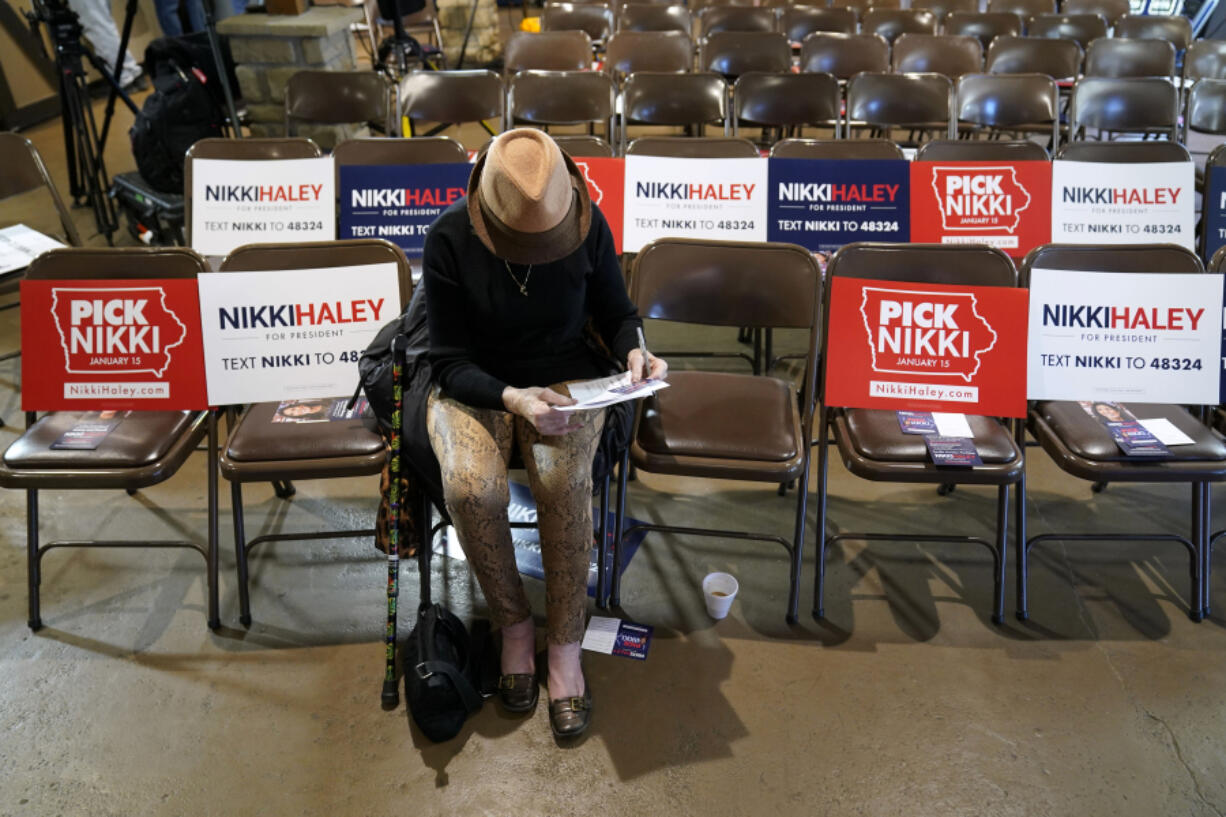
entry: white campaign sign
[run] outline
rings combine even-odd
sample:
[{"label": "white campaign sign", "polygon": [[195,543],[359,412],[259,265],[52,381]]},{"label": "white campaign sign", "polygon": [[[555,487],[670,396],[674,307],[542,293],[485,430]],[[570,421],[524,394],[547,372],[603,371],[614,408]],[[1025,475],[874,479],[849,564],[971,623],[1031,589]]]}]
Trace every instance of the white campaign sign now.
[{"label": "white campaign sign", "polygon": [[655,238],[678,237],[754,241],[766,241],[767,231],[768,160],[763,158],[702,159],[641,156],[628,156],[625,160],[623,251],[634,252]]},{"label": "white campaign sign", "polygon": [[1108,244],[1173,243],[1195,250],[1195,175],[1193,162],[1119,164],[1056,160],[1053,164],[1051,241],[1055,243]]},{"label": "white campaign sign", "polygon": [[336,239],[334,176],[333,161],[329,158],[257,161],[192,160],[192,187],[191,246],[203,255],[224,255],[243,244],[332,240]]},{"label": "white campaign sign", "polygon": [[1223,312],[1223,276],[1204,274],[1114,273],[1035,269],[1031,272],[1028,344],[1028,399],[1133,401],[1144,402],[1207,404],[1218,402]]},{"label": "white campaign sign", "polygon": [[357,359],[379,329],[401,311],[396,263],[372,265],[303,270],[217,273],[199,276],[198,281],[209,404],[214,406],[265,401],[350,396],[357,379]]}]

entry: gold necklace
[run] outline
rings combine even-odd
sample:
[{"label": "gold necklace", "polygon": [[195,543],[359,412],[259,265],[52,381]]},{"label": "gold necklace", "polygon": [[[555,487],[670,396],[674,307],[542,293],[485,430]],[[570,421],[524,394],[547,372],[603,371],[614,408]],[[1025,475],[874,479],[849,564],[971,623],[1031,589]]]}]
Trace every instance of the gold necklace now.
[{"label": "gold necklace", "polygon": [[527,286],[533,267],[530,263],[527,267],[527,271],[525,277],[521,283],[512,271],[508,262],[504,258],[504,265],[508,274],[514,282],[523,296],[527,296]]}]

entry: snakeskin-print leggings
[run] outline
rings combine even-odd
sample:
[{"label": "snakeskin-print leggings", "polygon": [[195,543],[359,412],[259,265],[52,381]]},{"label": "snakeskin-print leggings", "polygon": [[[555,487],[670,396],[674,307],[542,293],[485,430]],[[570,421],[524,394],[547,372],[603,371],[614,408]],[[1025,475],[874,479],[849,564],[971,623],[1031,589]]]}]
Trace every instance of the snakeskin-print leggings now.
[{"label": "snakeskin-print leggings", "polygon": [[429,396],[427,422],[430,441],[441,466],[446,507],[456,528],[463,549],[486,598],[494,626],[501,627],[522,621],[532,615],[516,565],[508,516],[509,492],[507,471],[513,444],[518,444],[537,509],[546,590],[548,643],[557,644],[577,643],[582,638],[590,550],[593,544],[591,467],[604,422],[604,411],[577,412],[583,427],[562,436],[543,436],[527,420],[504,411],[473,408],[447,397],[436,387]]}]

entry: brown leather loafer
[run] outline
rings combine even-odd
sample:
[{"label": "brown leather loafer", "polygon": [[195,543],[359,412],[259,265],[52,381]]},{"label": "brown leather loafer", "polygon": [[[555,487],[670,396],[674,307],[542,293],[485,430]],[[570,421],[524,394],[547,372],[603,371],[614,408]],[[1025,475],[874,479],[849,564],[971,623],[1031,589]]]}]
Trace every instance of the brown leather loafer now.
[{"label": "brown leather loafer", "polygon": [[537,676],[532,673],[500,674],[498,686],[499,698],[504,708],[509,712],[520,713],[531,711],[537,704],[539,696],[539,687]]},{"label": "brown leather loafer", "polygon": [[584,678],[585,691],[582,697],[569,697],[550,700],[549,707],[550,724],[553,734],[559,738],[568,738],[580,735],[588,728],[591,719],[592,705],[591,689]]}]

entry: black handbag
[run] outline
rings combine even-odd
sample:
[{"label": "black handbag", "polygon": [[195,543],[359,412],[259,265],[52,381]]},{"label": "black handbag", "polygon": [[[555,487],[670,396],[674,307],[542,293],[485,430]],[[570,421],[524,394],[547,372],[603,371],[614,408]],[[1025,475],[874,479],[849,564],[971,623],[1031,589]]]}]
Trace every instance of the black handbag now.
[{"label": "black handbag", "polygon": [[[457,736],[467,717],[481,708],[484,699],[478,691],[479,655],[465,626],[454,614],[440,604],[423,603],[418,611],[416,623],[403,649],[403,671],[407,704],[414,721],[426,737],[435,742],[445,741]],[[488,622],[476,622],[474,630],[481,624],[488,633]]]}]

